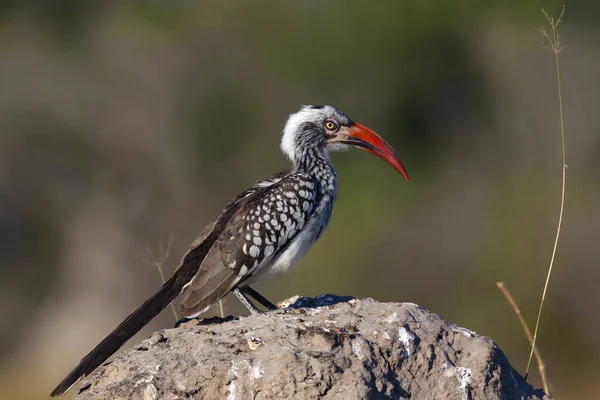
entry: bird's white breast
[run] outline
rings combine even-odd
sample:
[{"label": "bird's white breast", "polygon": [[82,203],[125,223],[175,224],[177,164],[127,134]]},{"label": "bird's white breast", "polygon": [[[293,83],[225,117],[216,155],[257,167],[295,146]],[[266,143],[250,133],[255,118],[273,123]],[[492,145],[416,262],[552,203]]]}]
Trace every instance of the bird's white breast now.
[{"label": "bird's white breast", "polygon": [[335,199],[335,192],[332,194],[325,194],[321,199],[315,211],[303,229],[280,251],[269,260],[264,260],[263,265],[259,265],[257,273],[248,281],[252,282],[277,273],[285,272],[290,268],[298,263],[324,231],[330,219]]}]

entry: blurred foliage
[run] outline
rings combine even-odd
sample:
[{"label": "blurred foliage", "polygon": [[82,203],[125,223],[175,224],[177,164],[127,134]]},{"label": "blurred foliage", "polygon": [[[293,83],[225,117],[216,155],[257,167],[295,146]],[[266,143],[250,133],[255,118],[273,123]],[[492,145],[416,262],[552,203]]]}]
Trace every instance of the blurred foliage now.
[{"label": "blurred foliage", "polygon": [[[339,196],[331,226],[298,268],[260,285],[270,299],[327,292],[421,304],[455,322],[495,338],[520,371],[529,352],[518,323],[494,283],[504,280],[530,322],[535,314],[553,239],[560,186],[560,155],[552,58],[540,49],[541,6],[553,13],[564,1],[318,1],[289,2],[95,1],[4,1],[0,8],[0,310],[0,386],[14,398],[41,398],[74,363],[160,284],[157,274],[141,261],[144,245],[152,245],[174,234],[172,263],[229,199],[257,179],[288,167],[278,150],[279,133],[287,115],[303,104],[332,104],[377,131],[396,148],[413,179],[407,185],[385,163],[359,152],[333,156],[340,177]],[[600,316],[597,292],[600,183],[597,179],[600,122],[598,118],[600,43],[600,3],[589,1],[567,2],[567,19],[563,27],[567,50],[563,57],[569,169],[565,226],[539,341],[556,398],[597,398]],[[147,329],[170,326],[172,316],[168,314]],[[227,312],[241,312],[235,301],[229,301]]]}]

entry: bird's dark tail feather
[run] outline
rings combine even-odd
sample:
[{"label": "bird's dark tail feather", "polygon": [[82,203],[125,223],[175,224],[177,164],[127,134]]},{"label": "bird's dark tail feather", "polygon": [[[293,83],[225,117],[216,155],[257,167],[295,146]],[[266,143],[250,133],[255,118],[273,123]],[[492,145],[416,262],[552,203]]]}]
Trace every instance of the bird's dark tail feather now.
[{"label": "bird's dark tail feather", "polygon": [[177,272],[175,275],[165,283],[161,289],[130,315],[111,333],[88,354],[80,362],[63,380],[54,390],[50,396],[61,396],[82,378],[90,373],[105,361],[113,354],[127,341],[140,330],[153,318],[179,295],[186,282]]}]

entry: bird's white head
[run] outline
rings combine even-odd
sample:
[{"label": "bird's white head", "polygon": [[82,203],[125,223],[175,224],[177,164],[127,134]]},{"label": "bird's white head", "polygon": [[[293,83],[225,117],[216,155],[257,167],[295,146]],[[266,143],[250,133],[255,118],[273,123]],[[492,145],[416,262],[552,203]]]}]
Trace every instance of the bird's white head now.
[{"label": "bird's white head", "polygon": [[353,121],[344,113],[337,110],[331,106],[314,106],[308,105],[303,107],[298,111],[290,115],[282,133],[281,148],[284,154],[295,164],[302,161],[302,158],[309,154],[309,150],[314,150],[324,153],[331,151],[340,151],[348,149],[352,146],[365,150],[385,160],[390,164],[408,180],[408,174],[392,148],[376,133],[367,127]]}]

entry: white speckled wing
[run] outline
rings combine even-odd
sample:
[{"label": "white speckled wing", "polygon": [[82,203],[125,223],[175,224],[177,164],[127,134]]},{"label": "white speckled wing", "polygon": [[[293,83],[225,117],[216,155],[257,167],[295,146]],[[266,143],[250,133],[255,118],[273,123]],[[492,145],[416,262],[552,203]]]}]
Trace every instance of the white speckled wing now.
[{"label": "white speckled wing", "polygon": [[186,288],[186,295],[181,305],[183,315],[196,314],[227,294],[231,289],[271,264],[273,259],[304,229],[314,211],[318,192],[316,185],[307,173],[293,173],[281,179],[259,182],[247,191],[248,195],[238,197],[239,201],[246,201],[231,218],[202,263],[196,276]]}]

